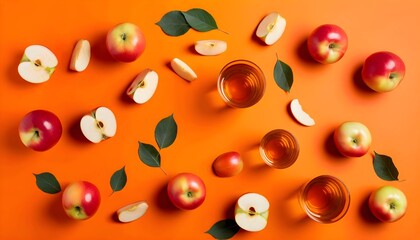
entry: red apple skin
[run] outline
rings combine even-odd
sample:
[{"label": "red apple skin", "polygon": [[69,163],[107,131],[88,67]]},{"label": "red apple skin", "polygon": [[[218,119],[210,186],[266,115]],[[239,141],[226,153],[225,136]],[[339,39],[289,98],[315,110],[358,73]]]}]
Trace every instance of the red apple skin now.
[{"label": "red apple skin", "polygon": [[63,193],[62,198],[62,205],[67,215],[71,218],[77,220],[85,220],[91,218],[97,211],[100,205],[101,199],[100,193],[97,187],[93,183],[86,181],[78,181],[72,183],[67,186]]},{"label": "red apple skin", "polygon": [[384,51],[374,53],[367,57],[363,65],[362,70],[362,78],[366,85],[376,92],[388,92],[396,88],[400,83],[403,79],[405,74],[405,65],[402,59],[397,55],[391,52]]},{"label": "red apple skin", "polygon": [[343,156],[350,157],[359,157],[363,156],[368,152],[371,145],[372,139],[371,134],[368,128],[364,124],[357,122],[348,121],[343,123],[336,128],[333,135],[335,144],[338,150]]},{"label": "red apple skin", "polygon": [[206,188],[204,183],[200,177],[192,173],[179,173],[170,179],[167,186],[167,192],[168,196],[171,201],[177,208],[185,210],[191,210],[195,209],[201,205],[204,201],[206,196]]},{"label": "red apple skin", "polygon": [[60,119],[53,113],[49,111],[45,110],[35,110],[26,114],[22,119],[19,125],[18,130],[20,138],[22,142],[25,146],[30,148],[36,151],[45,151],[51,148],[58,143],[61,137],[62,133],[62,125]]},{"label": "red apple skin", "polygon": [[113,27],[107,34],[106,40],[106,44],[108,51],[113,58],[118,61],[125,62],[132,62],[136,60],[144,51],[146,46],[146,41],[143,33],[138,26],[132,23],[127,22],[121,23]]},{"label": "red apple skin", "polygon": [[232,152],[227,152],[220,155],[213,161],[213,170],[217,176],[222,177],[230,177],[234,176],[238,174],[242,171],[243,167],[243,161],[239,153],[234,151],[230,151]]},{"label": "red apple skin", "polygon": [[334,63],[340,60],[344,55],[347,50],[348,46],[348,38],[344,30],[340,27],[336,25],[332,24],[325,24],[317,27],[309,36],[307,40],[307,44],[308,50],[313,59],[323,64],[329,64]]},{"label": "red apple skin", "polygon": [[407,200],[405,194],[399,189],[392,186],[382,186],[371,193],[368,202],[369,209],[376,218],[383,222],[394,222],[400,219],[405,215],[407,208]]}]

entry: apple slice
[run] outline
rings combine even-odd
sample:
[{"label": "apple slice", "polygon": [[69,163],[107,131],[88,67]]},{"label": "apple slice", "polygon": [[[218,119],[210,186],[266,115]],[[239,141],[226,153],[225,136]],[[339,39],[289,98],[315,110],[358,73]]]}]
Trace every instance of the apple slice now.
[{"label": "apple slice", "polygon": [[114,113],[109,109],[105,107],[99,107],[93,111],[88,115],[83,116],[80,123],[80,127],[84,136],[90,141],[94,143],[98,143],[114,136],[116,132],[117,126],[116,119]]},{"label": "apple slice", "polygon": [[269,201],[263,196],[257,193],[246,193],[239,198],[236,205],[235,210],[235,220],[239,227],[245,230],[253,232],[261,231],[266,227],[268,218],[269,208]]},{"label": "apple slice", "polygon": [[154,71],[150,69],[146,69],[139,73],[138,75],[134,80],[128,89],[127,88],[126,94],[132,98],[136,103],[141,104],[142,104],[148,101],[154,94],[157,88],[158,82],[158,74]]},{"label": "apple slice", "polygon": [[226,51],[227,49],[227,44],[225,41],[219,40],[200,40],[195,42],[195,48],[196,52],[202,55],[209,56],[213,56],[218,55]]},{"label": "apple slice", "polygon": [[315,121],[304,111],[303,111],[302,107],[299,102],[298,99],[293,99],[290,103],[290,109],[292,114],[296,120],[300,123],[305,126],[311,126],[315,125]]},{"label": "apple slice", "polygon": [[31,83],[41,83],[49,80],[57,65],[58,65],[58,61],[56,57],[53,52],[46,47],[41,45],[31,45],[26,48],[23,56],[18,66],[18,72],[21,77],[25,80]]},{"label": "apple slice", "polygon": [[88,40],[87,40],[82,39],[78,41],[73,50],[69,68],[74,71],[80,72],[85,70],[87,67],[90,61],[91,55],[91,49],[90,44]]},{"label": "apple slice", "polygon": [[144,215],[148,209],[149,206],[148,206],[147,202],[143,201],[139,201],[128,205],[121,208],[117,210],[118,220],[121,222],[125,223],[134,221],[138,219]]},{"label": "apple slice", "polygon": [[171,66],[175,73],[184,79],[191,82],[192,81],[198,78],[196,74],[186,63],[181,60],[177,58],[173,58],[171,62]]},{"label": "apple slice", "polygon": [[280,14],[276,12],[272,12],[262,19],[257,28],[256,32],[256,36],[258,37],[264,42],[268,45],[271,45],[278,41],[278,40],[282,35],[285,29],[286,25],[286,21]]}]

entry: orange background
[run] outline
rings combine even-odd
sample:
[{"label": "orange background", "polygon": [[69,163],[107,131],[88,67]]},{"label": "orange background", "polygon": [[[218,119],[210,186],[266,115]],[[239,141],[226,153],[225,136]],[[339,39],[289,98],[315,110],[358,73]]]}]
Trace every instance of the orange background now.
[{"label": "orange background", "polygon": [[[420,35],[418,28],[420,6],[417,0],[393,1],[259,1],[133,1],[18,1],[0,2],[0,89],[1,133],[0,144],[0,239],[213,239],[205,232],[218,220],[233,217],[233,207],[239,196],[247,192],[258,192],[270,200],[270,215],[266,229],[257,233],[239,232],[233,239],[414,239],[420,223],[419,164],[420,83],[419,52]],[[296,207],[296,191],[306,181],[320,174],[332,174],[343,180],[350,190],[352,201],[347,215],[336,224],[322,225],[303,217],[300,209]],[[227,108],[216,91],[216,81],[219,70],[229,61],[241,58],[251,60],[261,67],[267,78],[267,92],[258,104],[248,109]],[[338,155],[331,139],[332,132],[340,123],[347,120],[360,121],[369,127],[373,138],[371,150],[391,156],[400,172],[401,182],[385,182],[374,174],[371,154],[358,158],[345,158]],[[72,181],[87,180],[97,185],[102,195],[102,203],[96,215],[87,221],[78,222],[68,219],[61,207],[61,194],[51,195],[41,192],[36,186],[33,173],[53,172],[63,188]],[[381,49],[395,52],[405,61],[407,71],[405,78],[396,90],[383,94],[374,93],[361,82],[360,69],[365,57]],[[17,128],[22,116],[35,109],[51,110],[59,116],[64,127],[61,141],[48,152],[36,152],[24,147],[20,141]],[[349,48],[343,59],[332,65],[321,65],[308,58],[304,43],[313,28],[325,23],[334,23],[344,28],[349,38]],[[264,133],[276,128],[288,129],[298,138],[302,149],[295,165],[283,170],[270,169],[262,161],[256,148]],[[105,37],[108,30],[118,23],[126,21],[136,23],[144,32],[147,42],[145,53],[134,63],[120,63],[111,59],[105,48]],[[169,178],[180,172],[193,172],[202,177],[207,187],[207,198],[201,207],[191,211],[176,210],[168,201],[164,190]],[[180,37],[167,37],[155,23],[167,12],[173,10],[187,10],[195,7],[204,9],[211,13],[222,31],[198,32],[192,30]],[[408,199],[408,211],[400,221],[390,224],[378,223],[367,210],[366,201],[371,191],[385,184],[396,186],[405,192]],[[17,73],[17,67],[26,47],[33,44],[45,45],[55,53],[59,61],[58,67],[48,82],[36,85],[25,82]],[[162,166],[168,175],[156,168],[150,168],[141,163],[137,154],[138,141],[154,144],[154,129],[159,120],[173,113],[178,125],[178,135],[174,144],[162,152]],[[84,139],[78,126],[81,116],[99,106],[109,107],[117,115],[118,127],[116,137],[95,145]],[[123,93],[137,74],[145,68],[155,69],[159,75],[158,89],[150,101],[143,105],[133,104]],[[264,46],[253,35],[261,18],[273,11],[278,11],[287,21],[287,27],[281,39],[272,46]],[[231,178],[218,178],[212,173],[211,164],[220,153],[237,150],[246,162],[241,174]],[[91,63],[84,72],[76,73],[68,70],[72,50],[76,42],[84,37],[93,45]],[[146,200],[150,206],[146,215],[133,223],[123,224],[114,221],[114,212],[119,208],[137,200]],[[287,94],[275,84],[272,74],[277,55],[292,67],[295,79],[291,92]],[[210,57],[197,55],[191,48],[195,40],[220,39],[228,42],[228,50],[220,56]],[[287,107],[292,98],[298,98],[304,108],[316,121],[315,127],[303,127],[288,114]],[[191,84],[178,77],[167,64],[175,56],[188,63],[200,78]],[[111,195],[109,181],[112,174],[125,165],[129,181],[124,189]]]}]

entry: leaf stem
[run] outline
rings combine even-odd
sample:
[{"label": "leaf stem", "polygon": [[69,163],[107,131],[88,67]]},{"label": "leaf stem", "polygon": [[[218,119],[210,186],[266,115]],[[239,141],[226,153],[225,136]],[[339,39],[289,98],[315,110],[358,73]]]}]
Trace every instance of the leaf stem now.
[{"label": "leaf stem", "polygon": [[160,166],[161,171],[167,176],[167,174],[163,168],[161,167]]},{"label": "leaf stem", "polygon": [[218,28],[219,32],[220,30],[221,32],[226,34],[229,35],[229,33],[225,31]]}]

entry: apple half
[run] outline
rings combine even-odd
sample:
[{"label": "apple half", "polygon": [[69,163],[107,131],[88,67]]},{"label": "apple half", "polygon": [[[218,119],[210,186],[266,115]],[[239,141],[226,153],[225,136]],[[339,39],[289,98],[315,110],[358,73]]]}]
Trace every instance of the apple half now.
[{"label": "apple half", "polygon": [[191,82],[192,81],[198,78],[196,74],[189,65],[188,65],[184,62],[178,58],[173,58],[171,61],[171,66],[175,73],[184,79]]},{"label": "apple half", "polygon": [[80,72],[85,70],[87,67],[90,61],[91,55],[91,48],[90,44],[88,40],[80,39],[76,44],[73,50],[69,68],[74,71]]},{"label": "apple half", "polygon": [[278,41],[282,35],[285,29],[286,25],[286,21],[280,14],[276,12],[272,12],[263,18],[259,24],[256,31],[256,36],[262,40],[265,44],[270,45],[271,45]]},{"label": "apple half", "polygon": [[197,53],[198,53],[205,56],[213,56],[218,55],[226,51],[227,49],[227,44],[225,41],[219,40],[198,40],[200,41],[196,41],[194,47]]},{"label": "apple half", "polygon": [[150,69],[146,69],[139,73],[132,83],[128,89],[127,88],[126,94],[133,99],[136,103],[141,104],[146,103],[154,94],[157,88],[158,84],[158,74],[154,71]]},{"label": "apple half", "polygon": [[290,103],[290,109],[293,116],[299,123],[305,126],[311,126],[315,125],[315,123],[314,119],[310,117],[310,115],[305,112],[302,108],[301,104],[300,104],[298,99],[293,99]]},{"label": "apple half", "polygon": [[140,201],[128,205],[121,208],[117,210],[117,215],[120,222],[126,223],[134,221],[138,219],[144,215],[148,209],[148,205],[146,201]]},{"label": "apple half", "polygon": [[84,136],[90,141],[94,143],[98,143],[109,138],[113,137],[116,133],[117,125],[116,119],[114,113],[109,109],[105,107],[99,107],[94,110],[89,114],[83,116],[80,122],[80,127]]},{"label": "apple half", "polygon": [[23,56],[18,66],[18,72],[21,77],[25,80],[31,83],[41,83],[45,82],[50,79],[58,64],[58,60],[52,51],[46,47],[41,45],[31,45],[26,48]]},{"label": "apple half", "polygon": [[239,198],[236,205],[235,210],[235,220],[239,227],[247,231],[255,232],[263,230],[267,224],[269,209],[269,201],[263,196],[257,193],[246,193]]}]

